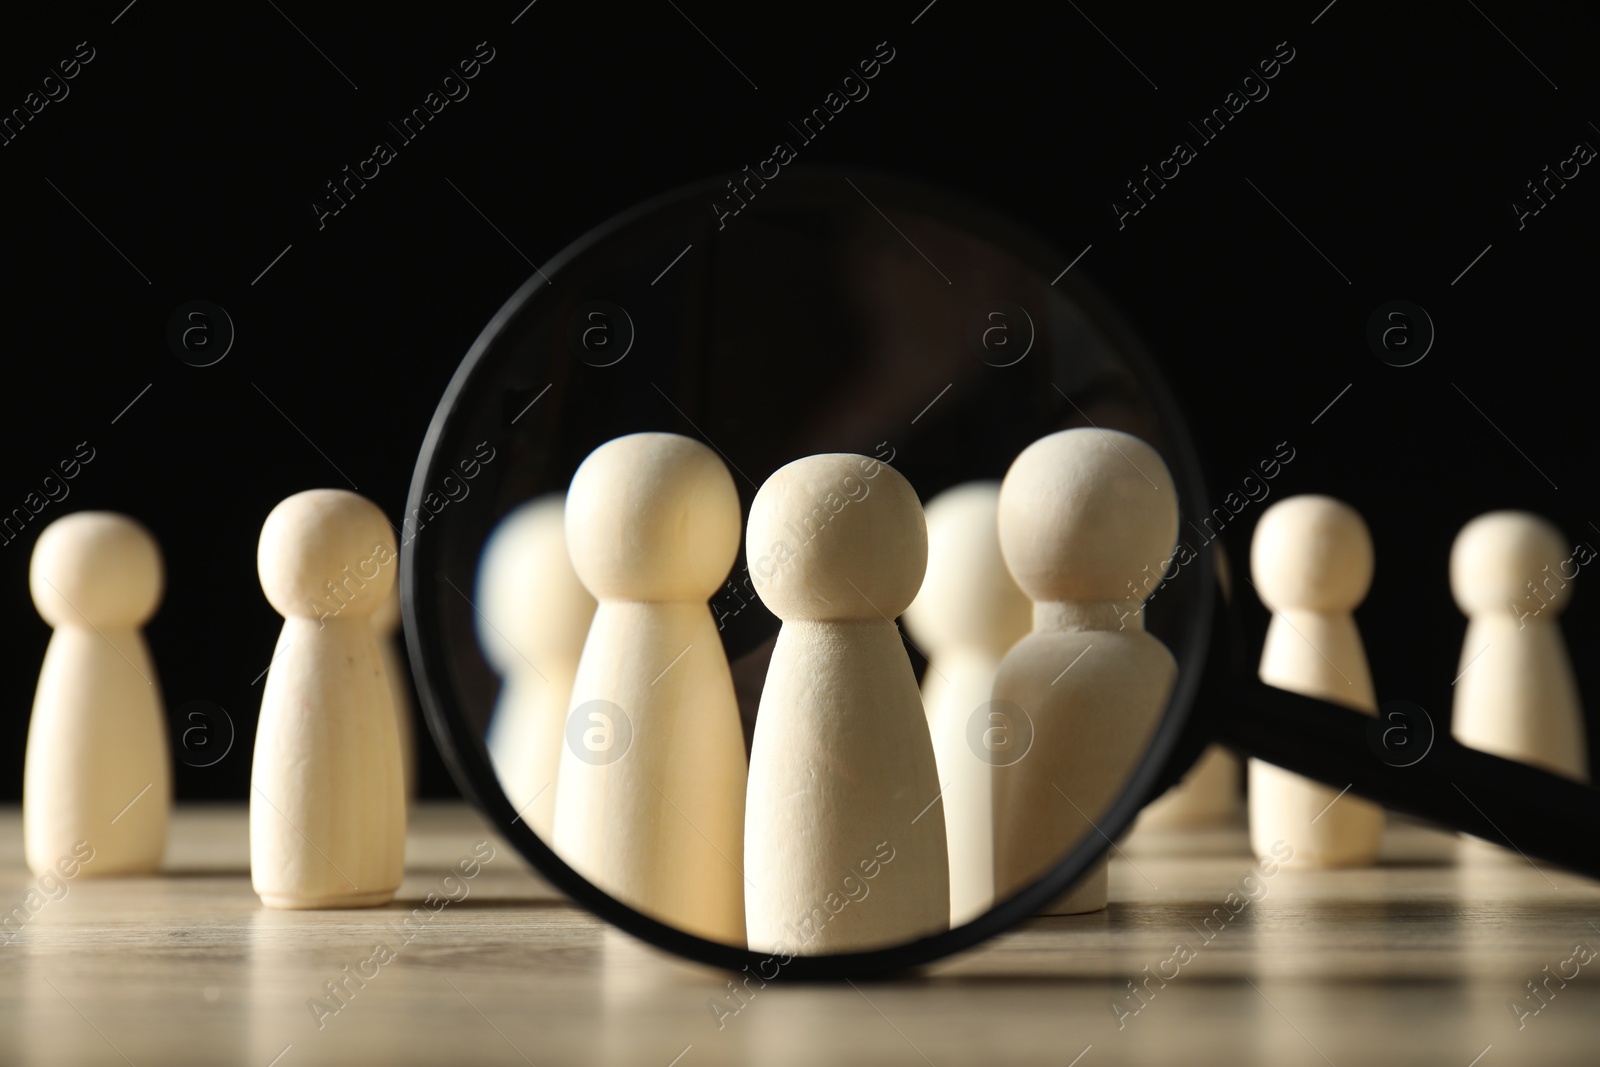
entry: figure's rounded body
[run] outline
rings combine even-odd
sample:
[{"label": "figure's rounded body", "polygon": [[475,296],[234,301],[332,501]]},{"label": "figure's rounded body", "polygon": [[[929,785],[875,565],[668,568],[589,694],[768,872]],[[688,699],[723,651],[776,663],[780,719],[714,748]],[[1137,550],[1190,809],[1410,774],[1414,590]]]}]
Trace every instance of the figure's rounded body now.
[{"label": "figure's rounded body", "polygon": [[[995,770],[996,892],[1003,897],[1042,876],[1080,842],[1099,835],[1096,826],[1138,762],[1160,720],[1178,670],[1168,648],[1144,630],[1129,628],[1125,630],[1037,631],[1023,638],[1006,658],[994,683],[993,698],[998,714],[1026,712],[1029,724],[1017,723],[1012,728],[1032,732],[1031,749],[1018,762]],[[1107,903],[1107,870],[1104,858],[1045,911],[1053,915],[1101,910]],[[1102,624],[1114,626],[1114,615]]]}]

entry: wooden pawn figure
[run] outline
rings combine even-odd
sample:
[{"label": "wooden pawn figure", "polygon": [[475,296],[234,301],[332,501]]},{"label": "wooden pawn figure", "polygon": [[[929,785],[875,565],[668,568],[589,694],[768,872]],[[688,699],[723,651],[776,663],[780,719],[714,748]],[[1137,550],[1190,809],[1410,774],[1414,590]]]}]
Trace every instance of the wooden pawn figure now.
[{"label": "wooden pawn figure", "polygon": [[1469,620],[1454,689],[1452,734],[1466,746],[1536,766],[1584,783],[1589,779],[1582,708],[1573,669],[1556,618],[1572,597],[1571,581],[1583,561],[1583,545],[1569,558],[1561,532],[1540,517],[1523,512],[1501,511],[1482,515],[1468,523],[1455,539],[1450,558],[1450,579],[1455,601]]},{"label": "wooden pawn figure", "polygon": [[[1177,492],[1165,463],[1152,447],[1128,433],[1076,427],[1043,437],[1017,456],[1002,482],[997,527],[1007,567],[1033,603],[1033,630],[1008,652],[995,679],[992,709],[1019,746],[1032,745],[995,768],[996,896],[1002,899],[1034,882],[1085,838],[1100,835],[1096,826],[1145,750],[1165,711],[1178,668],[1168,648],[1144,629],[1142,595],[1128,600],[1128,582],[1149,570],[1160,575],[1172,555],[1178,524]],[[1107,905],[1107,860],[1102,859],[1042,913],[1071,914],[1098,911]]]},{"label": "wooden pawn figure", "polygon": [[408,802],[416,796],[416,749],[415,712],[411,694],[410,676],[400,638],[401,606],[398,584],[396,580],[389,594],[370,617],[374,629],[395,714],[397,738],[400,746],[403,788]]},{"label": "wooden pawn figure", "polygon": [[392,529],[376,505],[349,491],[325,489],[300,492],[276,505],[264,523],[258,544],[258,572],[265,597],[285,620],[264,687],[253,755],[249,817],[252,885],[266,906],[291,909],[375,906],[391,901],[403,876],[406,812],[400,750],[390,689],[370,616],[391,592],[396,560]]},{"label": "wooden pawn figure", "polygon": [[782,621],[760,698],[752,747],[745,833],[748,935],[752,950],[818,954],[878,949],[948,929],[950,921],[950,874],[936,757],[912,667],[894,620],[912,602],[922,581],[928,554],[927,527],[917,494],[902,475],[878,461],[853,454],[827,454],[798,459],[770,475],[753,500],[745,542],[757,595]]},{"label": "wooden pawn figure", "polygon": [[160,602],[165,578],[159,548],[149,531],[129,517],[109,512],[78,512],[54,521],[38,536],[30,563],[30,589],[37,611],[54,630],[40,672],[26,744],[23,789],[24,850],[29,869],[40,875],[57,870],[58,863],[81,861],[80,872],[92,876],[153,873],[163,859],[172,791],[172,772],[162,700],[153,663],[140,630]]},{"label": "wooden pawn figure", "polygon": [[563,859],[595,885],[640,911],[694,935],[737,946],[744,944],[742,850],[747,767],[742,729],[729,665],[707,601],[726,579],[738,550],[740,502],[730,474],[717,454],[702,443],[673,433],[638,433],[608,441],[583,460],[565,499],[566,544],[577,576],[598,602],[574,679],[556,788],[554,847]]},{"label": "wooden pawn figure", "polygon": [[490,724],[487,744],[501,787],[522,818],[547,844],[552,842],[558,777],[572,686],[596,603],[573,569],[564,534],[564,495],[551,493],[519,506],[498,523],[483,551],[477,576],[478,639],[487,659],[504,681]]},{"label": "wooden pawn figure", "polygon": [[[1263,603],[1273,612],[1260,660],[1259,677],[1267,685],[1335,703],[1375,717],[1377,708],[1367,657],[1352,612],[1365,598],[1373,577],[1375,550],[1362,516],[1345,503],[1322,495],[1301,495],[1282,500],[1262,513],[1250,549],[1254,584]],[[1382,807],[1254,758],[1248,764],[1248,805],[1252,848],[1259,858],[1271,856],[1278,841],[1294,850],[1285,866],[1305,868],[1359,867],[1372,864],[1380,849],[1384,820]]]},{"label": "wooden pawn figure", "polygon": [[952,927],[969,921],[991,908],[994,893],[993,804],[992,762],[975,752],[968,737],[976,715],[980,736],[993,724],[986,718],[996,672],[1007,651],[1031,629],[1032,605],[1008,572],[1000,550],[997,522],[1000,483],[971,481],[940,493],[925,506],[928,543],[928,570],[916,598],[906,610],[904,623],[930,660],[922,685],[922,697],[936,756],[948,845]]}]

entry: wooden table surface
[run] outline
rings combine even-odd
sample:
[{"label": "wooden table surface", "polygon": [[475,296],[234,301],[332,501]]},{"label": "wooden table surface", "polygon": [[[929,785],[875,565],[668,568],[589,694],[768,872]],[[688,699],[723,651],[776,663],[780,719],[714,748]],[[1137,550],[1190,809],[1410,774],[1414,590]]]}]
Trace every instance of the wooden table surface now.
[{"label": "wooden table surface", "polygon": [[[401,902],[381,910],[279,913],[261,908],[250,888],[244,807],[179,807],[162,877],[117,880],[82,877],[42,887],[23,867],[19,811],[0,807],[0,907],[8,913],[33,891],[36,909],[8,943],[0,930],[0,1065],[232,1064],[291,1067],[313,1064],[631,1064],[658,1067],[722,1064],[1176,1064],[1435,1064],[1455,1067],[1600,1062],[1600,957],[1600,889],[1591,881],[1415,827],[1392,826],[1379,868],[1318,874],[1283,871],[1245,887],[1260,899],[1226,898],[1252,868],[1242,829],[1134,836],[1111,865],[1111,908],[1098,915],[1036,919],[982,948],[897,981],[825,984],[773,981],[721,1021],[708,1005],[729,977],[665,957],[555,898],[518,856],[461,804],[423,804],[414,809]],[[394,925],[431,892],[455,898],[405,934]],[[484,840],[496,851],[470,881],[443,881]],[[1524,983],[1548,979],[1546,1002],[1533,1000]],[[1154,972],[1139,1001],[1126,984]],[[331,980],[345,981],[341,1000],[326,993]]]}]

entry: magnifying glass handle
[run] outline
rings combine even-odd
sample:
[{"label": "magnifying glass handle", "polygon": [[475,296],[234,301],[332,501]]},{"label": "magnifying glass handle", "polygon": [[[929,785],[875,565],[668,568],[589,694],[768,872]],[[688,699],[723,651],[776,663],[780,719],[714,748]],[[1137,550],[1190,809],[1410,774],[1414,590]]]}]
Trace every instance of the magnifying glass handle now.
[{"label": "magnifying glass handle", "polygon": [[1305,696],[1256,683],[1234,686],[1215,725],[1220,741],[1244,753],[1338,788],[1346,788],[1387,808],[1425,819],[1512,849],[1530,860],[1542,859],[1581,874],[1600,878],[1600,791],[1546,771],[1463,746],[1447,735],[1439,735],[1415,762],[1406,763],[1381,747],[1382,723],[1371,716]]}]

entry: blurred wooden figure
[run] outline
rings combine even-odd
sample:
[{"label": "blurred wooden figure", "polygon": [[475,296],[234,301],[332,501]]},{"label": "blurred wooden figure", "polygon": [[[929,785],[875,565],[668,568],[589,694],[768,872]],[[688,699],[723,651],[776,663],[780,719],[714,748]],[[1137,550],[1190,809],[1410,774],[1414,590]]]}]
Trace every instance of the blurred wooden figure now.
[{"label": "blurred wooden figure", "polygon": [[30,591],[38,612],[54,629],[39,676],[26,745],[23,790],[24,849],[29,869],[40,875],[91,856],[80,868],[86,876],[153,873],[163,860],[172,792],[172,774],[164,711],[156,673],[140,629],[154,612],[163,594],[164,574],[160,551],[150,532],[129,517],[109,512],[78,512],[54,521],[38,536],[30,563]]},{"label": "blurred wooden figure", "polygon": [[[1251,550],[1251,567],[1258,595],[1273,613],[1260,661],[1259,678],[1267,685],[1339,704],[1376,717],[1377,709],[1368,662],[1352,612],[1366,596],[1374,571],[1373,544],[1364,520],[1353,508],[1328,496],[1303,495],[1284,499],[1266,510],[1256,527]],[[1313,868],[1355,867],[1373,864],[1380,846],[1384,824],[1382,807],[1254,758],[1249,761],[1249,808],[1252,849],[1259,858],[1273,855],[1273,844],[1283,842],[1294,850],[1285,866]]]},{"label": "blurred wooden figure", "polygon": [[500,521],[486,545],[479,566],[476,592],[478,639],[487,659],[504,680],[491,721],[487,743],[502,788],[522,819],[548,843],[552,843],[558,778],[573,682],[596,603],[573,569],[564,534],[564,495],[551,493],[519,506]]},{"label": "blurred wooden figure", "polygon": [[1450,580],[1455,601],[1469,620],[1454,686],[1452,733],[1463,745],[1542,768],[1583,783],[1589,779],[1583,714],[1574,671],[1556,618],[1572,598],[1572,579],[1582,563],[1592,561],[1595,553],[1582,545],[1569,556],[1561,531],[1535,514],[1501,510],[1476,517],[1461,530],[1450,553]]},{"label": "blurred wooden figure", "polygon": [[958,926],[989,910],[994,896],[993,800],[992,764],[1004,756],[991,749],[974,750],[970,735],[975,729],[981,745],[993,725],[987,717],[995,675],[1004,656],[1031,628],[1032,605],[1006,569],[997,533],[999,482],[970,482],[942,492],[925,506],[929,562],[922,587],[905,613],[904,624],[930,660],[922,684],[922,697],[936,756],[946,828],[951,885],[951,923]]}]

